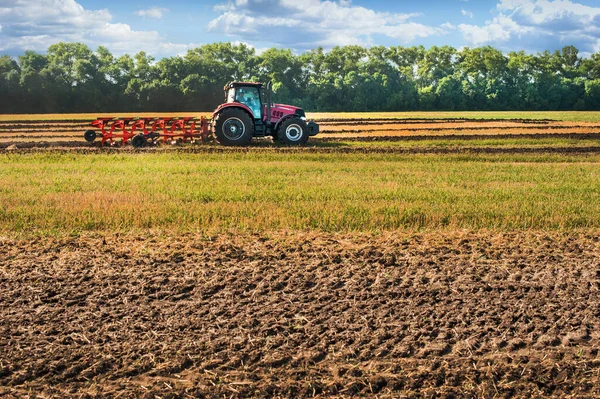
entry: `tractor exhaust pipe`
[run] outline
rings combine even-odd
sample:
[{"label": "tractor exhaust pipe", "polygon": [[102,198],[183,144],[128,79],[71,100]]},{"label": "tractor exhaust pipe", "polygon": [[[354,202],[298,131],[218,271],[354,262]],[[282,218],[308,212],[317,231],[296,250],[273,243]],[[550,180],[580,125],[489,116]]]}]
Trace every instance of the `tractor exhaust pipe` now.
[{"label": "tractor exhaust pipe", "polygon": [[271,117],[272,97],[272,81],[269,81],[266,86],[267,105],[266,110],[266,123],[267,127],[271,128]]}]

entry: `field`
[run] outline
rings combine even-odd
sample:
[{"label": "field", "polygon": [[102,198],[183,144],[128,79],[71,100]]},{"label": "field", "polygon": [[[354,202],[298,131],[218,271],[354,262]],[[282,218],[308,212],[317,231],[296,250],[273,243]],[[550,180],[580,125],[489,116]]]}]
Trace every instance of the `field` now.
[{"label": "field", "polygon": [[[339,148],[374,147],[390,147],[473,147],[538,147],[547,146],[564,147],[597,145],[600,140],[600,112],[552,113],[548,112],[524,113],[488,112],[484,113],[433,113],[309,114],[309,118],[313,118],[321,123],[322,133],[312,140],[310,146],[314,148],[333,147]],[[89,122],[97,116],[108,115],[74,114],[70,115],[8,115],[0,116],[0,148],[6,148],[12,145],[19,148],[60,147],[87,147],[82,139],[83,132],[88,129]],[[209,116],[206,112],[188,116]],[[156,114],[140,114],[140,116],[151,116]]]},{"label": "field", "polygon": [[301,148],[287,148],[262,138],[247,148],[225,148],[214,143],[170,145],[142,149],[91,146],[81,138],[91,115],[0,115],[0,170],[0,397],[142,397],[146,398],[227,397],[421,397],[425,398],[600,397],[600,368],[600,112],[579,113],[468,113],[314,114],[323,132]]}]

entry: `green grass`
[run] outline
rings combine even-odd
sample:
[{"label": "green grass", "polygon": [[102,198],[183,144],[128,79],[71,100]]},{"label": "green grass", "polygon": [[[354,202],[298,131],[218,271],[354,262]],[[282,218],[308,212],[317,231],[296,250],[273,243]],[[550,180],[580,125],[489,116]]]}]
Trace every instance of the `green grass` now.
[{"label": "green grass", "polygon": [[257,149],[246,153],[200,154],[170,152],[77,154],[62,153],[0,154],[0,233],[7,236],[76,233],[84,231],[121,232],[155,230],[165,232],[199,232],[210,234],[228,231],[245,232],[282,230],[363,231],[463,228],[474,229],[540,229],[559,230],[600,227],[600,156],[532,155],[424,155],[267,153]]}]

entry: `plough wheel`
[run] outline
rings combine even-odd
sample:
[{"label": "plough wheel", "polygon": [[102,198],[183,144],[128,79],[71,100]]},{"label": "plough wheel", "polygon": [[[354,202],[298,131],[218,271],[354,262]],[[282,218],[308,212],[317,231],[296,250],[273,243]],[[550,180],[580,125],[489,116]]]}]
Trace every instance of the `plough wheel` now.
[{"label": "plough wheel", "polygon": [[143,134],[139,134],[133,137],[131,142],[134,148],[143,148],[146,144],[146,139],[144,135]]},{"label": "plough wheel", "polygon": [[84,133],[84,137],[86,141],[91,143],[92,142],[96,139],[97,135],[95,131],[93,130],[88,130]]}]

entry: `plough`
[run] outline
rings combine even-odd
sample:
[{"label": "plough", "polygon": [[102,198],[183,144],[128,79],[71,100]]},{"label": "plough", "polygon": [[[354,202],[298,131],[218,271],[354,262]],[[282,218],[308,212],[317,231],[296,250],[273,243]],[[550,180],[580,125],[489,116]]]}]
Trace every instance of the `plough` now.
[{"label": "plough", "polygon": [[[137,148],[143,147],[149,143],[156,143],[160,141],[164,143],[176,139],[183,142],[195,140],[206,141],[209,135],[209,123],[207,119],[203,117],[198,118],[190,117],[129,117],[125,118],[113,117],[101,117],[92,122],[91,125],[99,130],[101,141],[101,145],[112,144],[119,140],[123,146],[130,141],[133,146]],[[89,142],[94,142],[99,134],[94,130],[89,130],[84,133],[85,140]]]},{"label": "plough", "polygon": [[[195,140],[206,141],[210,134],[214,134],[217,141],[224,145],[235,146],[249,145],[253,137],[273,136],[273,140],[289,145],[301,145],[306,143],[310,136],[316,135],[319,131],[319,126],[312,121],[307,121],[304,110],[298,107],[281,104],[272,104],[271,99],[271,81],[265,87],[262,83],[234,82],[225,86],[225,102],[217,107],[210,120],[203,117],[130,117],[124,118],[104,117],[98,118],[90,124],[100,131],[101,145],[112,144],[119,140],[123,146],[129,142],[137,149],[151,143],[168,142],[176,139],[183,142]],[[84,134],[85,141],[94,142],[98,136],[97,130],[87,130]]]}]

